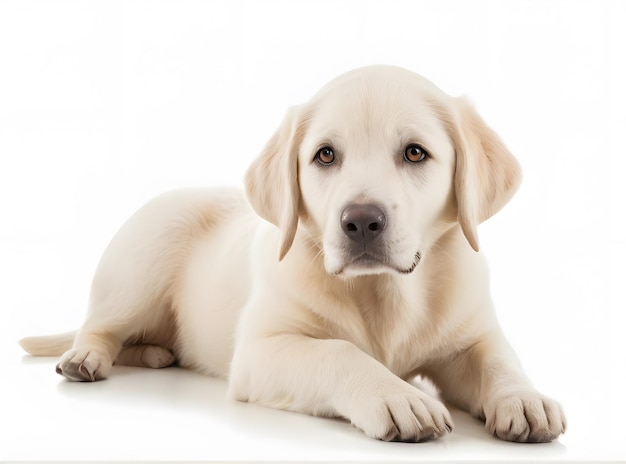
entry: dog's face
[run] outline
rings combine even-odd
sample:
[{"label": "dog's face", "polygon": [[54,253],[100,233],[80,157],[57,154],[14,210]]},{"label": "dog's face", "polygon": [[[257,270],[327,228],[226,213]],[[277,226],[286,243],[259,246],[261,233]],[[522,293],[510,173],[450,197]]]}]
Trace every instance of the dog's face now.
[{"label": "dog's face", "polygon": [[496,136],[464,102],[449,97],[428,81],[410,72],[395,67],[371,67],[357,70],[340,77],[326,86],[308,103],[291,110],[282,126],[246,175],[247,196],[259,215],[277,225],[282,231],[280,258],[289,250],[297,227],[305,228],[307,237],[322,251],[326,272],[344,277],[383,272],[409,274],[418,266],[421,258],[445,231],[460,223],[471,247],[478,249],[476,226],[506,203],[517,187],[520,175],[517,163]]},{"label": "dog's face", "polygon": [[455,166],[453,145],[435,109],[427,102],[433,99],[422,89],[415,91],[414,87],[396,79],[389,81],[386,72],[362,75],[342,81],[328,89],[313,103],[308,125],[298,153],[298,175],[302,205],[301,224],[309,230],[310,235],[321,239],[325,267],[328,273],[344,276],[384,272],[411,273],[418,264],[421,256],[442,232],[442,228],[449,227],[456,219],[453,184]]}]

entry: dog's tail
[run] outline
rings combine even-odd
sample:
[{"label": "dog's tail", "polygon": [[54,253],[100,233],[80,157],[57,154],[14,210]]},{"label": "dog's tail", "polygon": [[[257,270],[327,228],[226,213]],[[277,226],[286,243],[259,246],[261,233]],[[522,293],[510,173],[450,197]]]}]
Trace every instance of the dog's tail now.
[{"label": "dog's tail", "polygon": [[66,351],[70,349],[72,345],[77,332],[75,331],[65,333],[56,335],[46,336],[30,337],[24,338],[19,341],[20,346],[28,353],[34,356],[60,356]]}]

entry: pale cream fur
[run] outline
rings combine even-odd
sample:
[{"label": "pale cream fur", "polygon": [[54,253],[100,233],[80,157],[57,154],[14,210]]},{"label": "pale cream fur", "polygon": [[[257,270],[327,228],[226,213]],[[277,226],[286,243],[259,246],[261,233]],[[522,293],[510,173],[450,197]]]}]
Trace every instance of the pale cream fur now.
[{"label": "pale cream fur", "polygon": [[[161,368],[174,363],[229,380],[229,397],[309,414],[344,417],[369,436],[385,440],[421,441],[450,432],[453,423],[444,404],[409,383],[417,374],[434,380],[443,399],[484,420],[490,433],[509,441],[550,442],[565,430],[565,418],[558,404],[534,390],[499,327],[493,311],[485,262],[478,250],[477,225],[495,213],[513,196],[521,178],[518,164],[495,133],[489,129],[466,101],[449,97],[424,78],[398,67],[376,66],[352,71],[331,82],[308,102],[289,111],[284,122],[246,174],[247,202],[238,191],[186,190],[162,195],[141,209],[119,231],[104,254],[93,281],[89,313],[83,326],[76,334],[22,339],[22,347],[36,355],[64,353],[56,370],[70,380],[91,381],[108,377],[113,363]],[[386,227],[376,240],[378,259],[364,262],[354,255],[352,243],[339,222],[345,207],[373,203],[385,213]],[[426,149],[430,157],[416,164],[404,159],[405,146],[416,143]],[[324,146],[333,147],[334,163],[322,166],[314,156]]]}]

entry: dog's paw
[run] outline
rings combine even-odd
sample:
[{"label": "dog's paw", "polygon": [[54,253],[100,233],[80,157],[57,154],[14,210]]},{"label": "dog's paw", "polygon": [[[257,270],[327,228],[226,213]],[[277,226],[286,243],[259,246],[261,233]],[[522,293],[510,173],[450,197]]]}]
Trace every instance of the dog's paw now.
[{"label": "dog's paw", "polygon": [[165,348],[154,345],[131,345],[124,348],[118,355],[115,362],[118,365],[153,368],[157,369],[167,367],[173,364],[176,360],[172,352]]},{"label": "dog's paw", "polygon": [[405,388],[387,388],[378,393],[367,398],[350,418],[353,425],[362,430],[370,437],[386,441],[420,442],[436,438],[450,432],[453,428],[453,423],[449,412],[442,403],[417,389],[407,384]]},{"label": "dog's paw", "polygon": [[173,354],[168,350],[159,346],[149,345],[145,345],[141,354],[141,362],[147,367],[157,369],[167,367],[173,364],[176,360]]},{"label": "dog's paw", "polygon": [[105,379],[108,375],[112,366],[112,362],[107,355],[95,351],[87,350],[78,350],[72,349],[64,354],[56,367],[56,372],[71,381],[93,381]]},{"label": "dog's paw", "polygon": [[504,440],[518,442],[550,442],[566,431],[566,420],[562,409],[558,403],[532,390],[521,390],[508,392],[496,396],[485,409],[485,424],[488,431],[495,436]]}]

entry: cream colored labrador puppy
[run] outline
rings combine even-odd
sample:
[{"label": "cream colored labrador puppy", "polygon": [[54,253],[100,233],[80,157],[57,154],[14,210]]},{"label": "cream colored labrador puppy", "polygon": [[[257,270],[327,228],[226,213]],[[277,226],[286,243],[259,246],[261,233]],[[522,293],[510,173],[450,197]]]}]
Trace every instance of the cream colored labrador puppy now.
[{"label": "cream colored labrador puppy", "polygon": [[23,339],[20,344],[33,355],[56,355],[64,352],[56,371],[74,382],[106,379],[114,363],[159,368],[173,363],[228,380],[230,398],[315,415],[343,417],[370,436],[381,440],[423,441],[452,431],[452,421],[445,405],[408,382],[418,374],[434,380],[445,400],[484,420],[490,433],[507,441],[550,442],[565,430],[565,418],[558,404],[534,390],[497,324],[489,293],[486,264],[478,250],[477,225],[498,211],[511,198],[521,179],[518,164],[497,136],[465,101],[450,97],[422,77],[400,68],[379,66],[360,69],[338,77],[305,104],[291,109],[280,128],[246,174],[245,183],[248,203],[238,191],[187,190],[166,194],[145,205],[123,226],[104,253],[94,278],[88,317],[78,333]]}]

